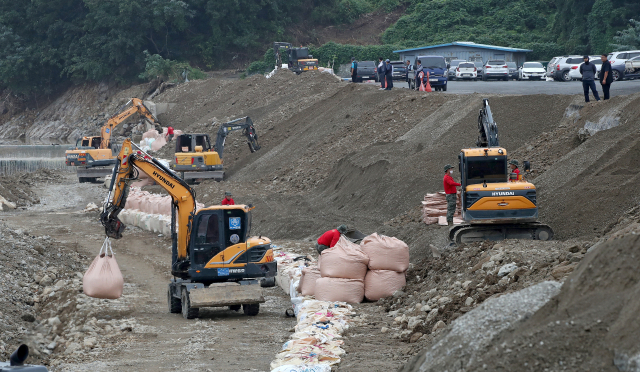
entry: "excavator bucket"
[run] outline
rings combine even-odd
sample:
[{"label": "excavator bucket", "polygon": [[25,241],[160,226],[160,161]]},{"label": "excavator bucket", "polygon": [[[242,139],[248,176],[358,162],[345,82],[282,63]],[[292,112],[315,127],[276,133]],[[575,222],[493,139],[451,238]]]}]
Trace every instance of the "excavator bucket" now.
[{"label": "excavator bucket", "polygon": [[243,304],[256,304],[265,302],[264,296],[260,285],[255,284],[243,285],[236,283],[215,283],[206,288],[194,288],[189,291],[190,306],[194,308],[207,307],[219,307]]}]

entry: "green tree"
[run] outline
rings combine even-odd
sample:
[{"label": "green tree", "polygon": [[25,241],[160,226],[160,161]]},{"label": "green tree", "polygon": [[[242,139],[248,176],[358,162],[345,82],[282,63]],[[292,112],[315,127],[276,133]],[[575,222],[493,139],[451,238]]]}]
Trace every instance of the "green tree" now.
[{"label": "green tree", "polygon": [[629,21],[631,25],[627,30],[620,31],[616,36],[613,37],[614,43],[612,45],[616,51],[625,50],[640,49],[640,22],[633,19]]}]

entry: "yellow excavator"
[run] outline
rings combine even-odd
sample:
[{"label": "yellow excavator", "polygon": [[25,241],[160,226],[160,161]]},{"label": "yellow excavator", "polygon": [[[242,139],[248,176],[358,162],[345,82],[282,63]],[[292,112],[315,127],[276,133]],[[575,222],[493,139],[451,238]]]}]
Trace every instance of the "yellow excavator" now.
[{"label": "yellow excavator", "polygon": [[111,143],[111,137],[114,129],[132,115],[138,113],[152,124],[159,133],[163,133],[159,122],[151,112],[139,98],[131,98],[119,112],[108,119],[101,129],[101,135],[97,136],[83,137],[76,142],[76,145],[65,152],[66,166],[76,166],[79,182],[93,182],[97,177],[102,177],[111,173],[111,167],[116,161],[117,147]]},{"label": "yellow excavator", "polygon": [[274,287],[277,268],[269,238],[250,236],[252,205],[231,205],[207,207],[196,211],[196,195],[194,190],[182,179],[155,159],[136,147],[129,139],[125,139],[114,167],[109,193],[100,218],[108,238],[121,239],[126,226],[117,218],[126,203],[131,182],[137,179],[139,172],[145,173],[168,192],[172,199],[171,233],[172,243],[172,259],[171,272],[174,277],[168,285],[168,308],[171,313],[182,313],[183,317],[190,319],[198,317],[200,307],[228,307],[236,312],[242,307],[246,315],[254,316],[258,314],[260,304],[265,302],[261,287]]},{"label": "yellow excavator", "polygon": [[252,153],[260,149],[258,138],[255,128],[252,121],[249,117],[244,117],[221,124],[218,130],[214,148],[211,145],[209,134],[183,134],[176,137],[175,154],[175,164],[172,165],[172,169],[180,173],[183,179],[191,182],[197,179],[213,179],[220,181],[224,178],[223,163],[223,155],[226,138],[230,132],[242,130],[242,134],[246,137],[250,152]]},{"label": "yellow excavator", "polygon": [[293,47],[291,43],[281,42],[274,42],[274,50],[277,68],[286,68],[300,75],[303,71],[318,70],[319,64],[318,59],[314,59],[312,55],[309,54],[309,48],[303,47]]},{"label": "yellow excavator", "polygon": [[[449,239],[456,244],[487,240],[521,239],[549,240],[553,238],[553,231],[550,226],[537,222],[538,214],[536,188],[532,183],[525,181],[522,177],[508,171],[507,150],[499,146],[497,125],[493,118],[488,100],[483,99],[483,107],[479,112],[478,125],[479,134],[476,148],[462,149],[459,155],[459,169],[461,176],[461,198],[463,224],[451,227],[449,231]],[[530,163],[524,161],[524,172],[530,171]]]}]

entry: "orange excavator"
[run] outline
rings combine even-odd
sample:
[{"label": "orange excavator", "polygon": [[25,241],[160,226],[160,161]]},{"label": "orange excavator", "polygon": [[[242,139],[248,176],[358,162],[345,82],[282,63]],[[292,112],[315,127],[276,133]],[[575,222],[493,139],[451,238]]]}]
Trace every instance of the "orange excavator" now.
[{"label": "orange excavator", "polygon": [[65,152],[66,166],[76,166],[79,182],[90,182],[95,181],[97,177],[102,177],[111,173],[111,168],[116,161],[117,147],[111,141],[111,137],[114,129],[132,115],[138,113],[153,125],[158,132],[162,134],[162,129],[159,122],[156,118],[140,99],[136,98],[132,98],[119,112],[108,119],[101,129],[101,135],[97,136],[83,137],[76,142],[76,145]]},{"label": "orange excavator", "polygon": [[172,241],[172,259],[171,272],[173,276],[168,287],[168,308],[171,313],[181,313],[187,319],[196,318],[201,307],[228,307],[236,312],[242,307],[246,315],[255,316],[259,311],[259,304],[265,302],[261,287],[274,287],[277,268],[269,238],[250,236],[252,205],[235,205],[213,206],[196,211],[196,193],[185,181],[154,158],[134,147],[130,139],[125,139],[114,167],[108,198],[100,217],[108,238],[121,239],[126,226],[117,218],[126,203],[131,182],[136,180],[139,172],[145,173],[168,192],[172,199],[171,235]]}]

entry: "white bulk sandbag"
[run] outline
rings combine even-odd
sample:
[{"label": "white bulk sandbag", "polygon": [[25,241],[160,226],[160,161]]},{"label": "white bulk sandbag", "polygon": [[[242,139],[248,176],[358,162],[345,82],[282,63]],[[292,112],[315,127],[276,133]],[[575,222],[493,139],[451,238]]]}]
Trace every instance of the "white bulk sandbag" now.
[{"label": "white bulk sandbag", "polygon": [[405,273],[401,273],[391,270],[372,270],[368,271],[364,281],[365,289],[365,297],[372,301],[376,301],[382,298],[388,297],[398,290],[405,286],[406,282]]},{"label": "white bulk sandbag", "polygon": [[322,301],[329,301],[334,302],[338,301],[352,303],[361,303],[364,297],[364,284],[363,280],[322,277],[316,280],[315,287],[315,299]]},{"label": "white bulk sandbag", "polygon": [[339,240],[334,247],[324,250],[321,254],[321,263],[319,267],[322,277],[353,279],[363,280],[366,274],[367,266],[369,259],[365,253],[361,250],[359,245],[350,242],[345,236],[341,236]]},{"label": "white bulk sandbag", "polygon": [[317,268],[307,267],[302,270],[302,277],[299,284],[298,291],[304,296],[314,296],[315,290],[316,280],[321,277],[321,273]]},{"label": "white bulk sandbag", "polygon": [[373,233],[362,240],[361,244],[361,248],[364,253],[368,255],[369,259],[368,266],[370,270],[393,270],[397,272],[403,272],[407,270],[409,266],[409,249],[406,243],[396,238]]},{"label": "white bulk sandbag", "polygon": [[331,372],[331,366],[328,364],[315,364],[311,365],[307,364],[300,365],[282,365],[272,370],[271,372]]},{"label": "white bulk sandbag", "polygon": [[124,281],[112,249],[109,238],[106,238],[99,253],[93,261],[83,277],[83,291],[87,296],[104,299],[116,299],[121,297],[123,291]]}]

